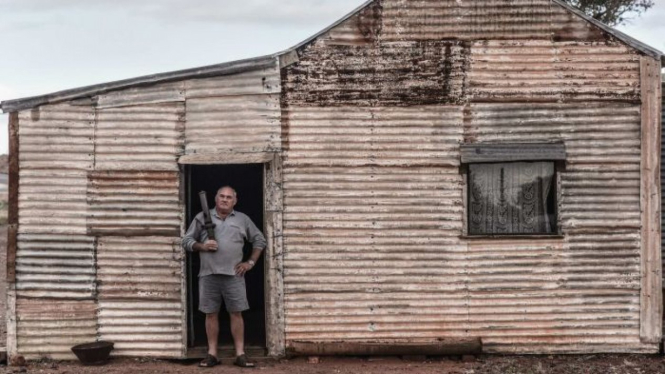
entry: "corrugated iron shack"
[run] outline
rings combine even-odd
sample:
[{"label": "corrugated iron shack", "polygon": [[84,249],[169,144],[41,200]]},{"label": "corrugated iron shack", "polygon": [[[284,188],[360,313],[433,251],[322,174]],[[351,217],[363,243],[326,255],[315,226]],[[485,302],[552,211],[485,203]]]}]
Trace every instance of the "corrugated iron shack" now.
[{"label": "corrugated iron shack", "polygon": [[270,56],[80,88],[1,103],[10,116],[10,185],[8,351],[30,357],[70,358],[72,344],[100,339],[115,341],[117,356],[186,357],[197,333],[191,283],[197,279],[178,243],[194,207],[191,198],[212,169],[214,178],[243,181],[255,165],[257,213],[269,241],[261,278],[264,333],[259,344],[273,356],[307,344],[333,351],[340,342],[352,352],[366,342],[390,347],[416,343],[424,346],[446,339],[481,338],[484,352],[521,353],[658,352],[662,331],[660,158],[661,122],[661,53],[587,17],[557,0],[372,0],[295,48]]}]

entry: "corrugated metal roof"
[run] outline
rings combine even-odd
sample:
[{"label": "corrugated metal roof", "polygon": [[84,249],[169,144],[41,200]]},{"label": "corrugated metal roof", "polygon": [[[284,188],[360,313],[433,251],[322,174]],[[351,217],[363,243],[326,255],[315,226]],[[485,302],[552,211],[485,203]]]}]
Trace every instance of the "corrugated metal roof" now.
[{"label": "corrugated metal roof", "polygon": [[[41,105],[75,99],[89,97],[121,89],[192,78],[202,78],[235,74],[262,69],[273,66],[279,57],[293,52],[307,45],[362,11],[376,0],[370,0],[325,29],[293,47],[281,52],[270,55],[196,68],[157,74],[65,90],[49,94],[0,102],[0,106],[5,113],[27,109]],[[559,5],[639,51],[649,56],[659,59],[665,59],[662,52],[643,43],[590,17],[561,0],[550,0],[554,3]]]}]

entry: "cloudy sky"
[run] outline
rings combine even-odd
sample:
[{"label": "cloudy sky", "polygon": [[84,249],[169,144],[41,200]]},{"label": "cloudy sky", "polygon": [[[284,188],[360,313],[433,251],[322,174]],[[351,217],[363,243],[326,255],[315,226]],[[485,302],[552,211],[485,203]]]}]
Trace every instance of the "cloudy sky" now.
[{"label": "cloudy sky", "polygon": [[[60,90],[156,73],[189,68],[274,53],[291,47],[327,26],[362,4],[364,0],[84,0],[0,0],[0,33],[3,43],[0,61],[0,101],[50,93]],[[665,52],[665,0],[656,0],[656,7],[619,29]],[[7,153],[7,115],[0,115],[0,153]]]}]

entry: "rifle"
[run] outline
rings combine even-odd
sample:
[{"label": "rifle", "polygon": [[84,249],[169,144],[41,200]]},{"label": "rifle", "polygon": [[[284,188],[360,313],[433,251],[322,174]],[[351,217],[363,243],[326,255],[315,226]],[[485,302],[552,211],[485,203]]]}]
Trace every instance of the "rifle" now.
[{"label": "rifle", "polygon": [[210,214],[209,208],[208,207],[206,191],[199,192],[201,204],[204,220],[204,227],[207,231],[209,240],[215,240],[214,229],[216,225],[212,221]]}]

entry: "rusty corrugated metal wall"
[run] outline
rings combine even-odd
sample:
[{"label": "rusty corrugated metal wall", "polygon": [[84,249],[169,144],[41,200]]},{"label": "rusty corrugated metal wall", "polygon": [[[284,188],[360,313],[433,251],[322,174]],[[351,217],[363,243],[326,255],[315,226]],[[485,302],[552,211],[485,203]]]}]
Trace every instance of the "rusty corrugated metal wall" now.
[{"label": "rusty corrugated metal wall", "polygon": [[281,90],[278,66],[276,63],[272,68],[226,77],[186,81],[187,113],[185,136],[185,154],[192,158],[203,156],[228,153],[243,153],[276,152],[281,148],[280,129],[280,113],[279,94]]},{"label": "rusty corrugated metal wall", "polygon": [[95,98],[96,106],[61,104],[44,106],[20,113],[19,145],[20,149],[19,226],[17,261],[16,341],[17,352],[29,358],[48,357],[56,359],[74,358],[69,347],[79,343],[102,339],[115,341],[114,355],[170,357],[184,357],[186,349],[184,257],[179,241],[184,225],[184,203],[181,199],[181,179],[178,157],[195,154],[199,159],[226,152],[259,152],[280,150],[279,74],[276,61],[272,69],[217,78],[184,81],[112,92]]},{"label": "rusty corrugated metal wall", "polygon": [[[298,52],[301,60],[283,73],[284,101],[284,271],[286,343],[297,341],[424,341],[447,337],[482,337],[486,352],[657,352],[658,346],[640,342],[640,125],[640,55],[548,0],[498,1],[417,1],[378,0]],[[566,170],[560,173],[559,217],[563,237],[531,240],[470,239],[464,236],[464,178],[460,170],[459,143],[502,142],[508,143],[564,141],[567,149]]]},{"label": "rusty corrugated metal wall", "polygon": [[[16,282],[17,346],[29,357],[47,352],[54,358],[71,357],[70,346],[88,340],[96,335],[95,288],[94,238],[87,236],[86,218],[88,213],[86,198],[88,180],[87,173],[93,169],[95,110],[91,108],[62,104],[20,113],[20,147],[19,224],[16,269]],[[42,298],[49,298],[50,302],[42,302]]]},{"label": "rusty corrugated metal wall", "polygon": [[99,102],[107,104],[96,109],[95,134],[95,169],[88,174],[88,207],[90,211],[87,222],[88,232],[96,241],[97,293],[97,332],[100,339],[115,341],[114,355],[133,355],[177,357],[184,351],[183,340],[184,327],[183,323],[184,307],[182,301],[183,257],[177,245],[181,230],[183,207],[180,201],[180,180],[176,155],[182,152],[182,132],[184,127],[185,105],[181,100],[181,85],[159,85],[145,92],[118,92],[99,98]]},{"label": "rusty corrugated metal wall", "polygon": [[[181,357],[186,348],[183,254],[177,243],[184,224],[179,163],[218,163],[229,155],[283,153],[284,232],[283,277],[286,344],[293,341],[426,341],[443,337],[483,337],[486,352],[657,352],[657,345],[640,343],[640,58],[637,53],[548,0],[479,1],[430,0],[420,1],[378,0],[298,51],[299,61],[279,72],[278,66],[224,77],[190,80],[111,92],[95,98],[96,106],[83,103],[46,105],[19,113],[20,176],[16,298],[16,352],[32,357],[72,358],[69,346],[97,338],[114,340],[119,355]],[[465,237],[465,176],[460,170],[460,143],[564,141],[567,149],[566,169],[560,173],[558,202],[562,237],[528,240],[482,240]]]}]

